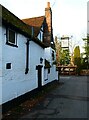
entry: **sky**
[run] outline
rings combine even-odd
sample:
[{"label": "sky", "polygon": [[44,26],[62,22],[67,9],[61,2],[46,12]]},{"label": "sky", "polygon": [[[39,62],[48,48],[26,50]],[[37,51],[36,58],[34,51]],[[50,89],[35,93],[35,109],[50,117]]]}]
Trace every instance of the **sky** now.
[{"label": "sky", "polygon": [[47,2],[50,2],[52,10],[52,14],[53,28],[53,33],[54,37],[57,36],[60,38],[62,35],[73,36],[71,39],[72,43],[75,44],[80,45],[80,49],[82,53],[83,50],[82,47],[84,43],[83,42],[82,38],[86,37],[87,31],[87,4],[88,0],[0,0],[0,4],[1,4],[14,14],[21,19],[26,18],[36,17],[45,15],[45,7],[47,6]]}]

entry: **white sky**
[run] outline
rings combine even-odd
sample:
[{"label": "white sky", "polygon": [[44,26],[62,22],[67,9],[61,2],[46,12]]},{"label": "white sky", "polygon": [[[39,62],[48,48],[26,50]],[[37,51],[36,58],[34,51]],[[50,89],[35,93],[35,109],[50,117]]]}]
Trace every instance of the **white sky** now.
[{"label": "white sky", "polygon": [[21,19],[24,18],[28,18],[32,17],[41,16],[45,14],[45,7],[47,6],[47,2],[49,1],[51,3],[53,18],[53,30],[54,36],[58,35],[59,36],[66,35],[73,36],[72,40],[75,41],[77,41],[78,45],[82,46],[83,43],[82,38],[86,36],[87,30],[87,2],[88,0],[0,0],[0,3],[8,9],[14,14]]}]

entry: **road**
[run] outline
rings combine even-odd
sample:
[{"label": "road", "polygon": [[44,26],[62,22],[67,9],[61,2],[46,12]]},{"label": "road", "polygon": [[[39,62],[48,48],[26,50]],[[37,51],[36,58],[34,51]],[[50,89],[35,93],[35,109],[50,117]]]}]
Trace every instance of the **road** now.
[{"label": "road", "polygon": [[60,76],[60,81],[58,82],[63,83],[62,85],[58,87],[53,90],[47,95],[45,99],[38,104],[27,114],[21,117],[20,119],[24,118],[28,118],[32,120],[38,120],[40,117],[41,119],[43,118],[47,119],[52,118],[87,118],[88,112],[89,96],[88,91],[89,81],[89,77],[85,76]]}]

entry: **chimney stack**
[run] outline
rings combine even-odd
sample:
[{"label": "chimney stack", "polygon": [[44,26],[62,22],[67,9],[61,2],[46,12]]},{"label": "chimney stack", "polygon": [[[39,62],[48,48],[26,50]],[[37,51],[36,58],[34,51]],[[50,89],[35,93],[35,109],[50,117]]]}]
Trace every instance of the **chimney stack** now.
[{"label": "chimney stack", "polygon": [[50,2],[47,2],[47,7],[45,9],[45,13],[46,23],[44,33],[44,43],[49,46],[51,46],[51,42],[53,42],[53,37],[52,24],[52,11],[50,6]]},{"label": "chimney stack", "polygon": [[47,8],[50,8],[50,2],[47,2]]}]

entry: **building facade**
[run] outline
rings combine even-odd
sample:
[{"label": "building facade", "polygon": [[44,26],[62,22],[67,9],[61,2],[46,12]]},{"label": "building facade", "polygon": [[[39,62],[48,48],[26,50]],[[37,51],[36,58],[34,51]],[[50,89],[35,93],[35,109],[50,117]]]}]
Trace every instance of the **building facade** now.
[{"label": "building facade", "polygon": [[[52,63],[56,60],[55,53],[53,38],[52,27],[52,23],[49,25],[51,25],[50,30],[48,29],[49,30],[45,32],[47,25],[48,24],[46,20],[47,20],[45,16],[36,18],[35,19],[39,21],[37,24],[35,20],[35,24],[34,26],[32,21],[31,24],[29,24],[23,20],[21,20],[8,10],[4,7],[1,5],[0,5],[2,12],[0,15],[0,19],[2,20],[2,24],[0,27],[0,88],[3,88],[1,89],[0,100],[0,104],[3,104],[29,92],[37,88],[40,88],[46,84],[54,80],[58,80],[58,73],[56,70],[56,66]],[[50,4],[49,2],[47,7],[48,11],[48,13],[50,9],[51,11]],[[34,21],[34,18],[30,18],[28,22],[30,23],[31,20]],[[47,40],[49,41],[47,44]],[[47,38],[46,36],[47,34]],[[49,38],[50,36],[50,40]]]}]

